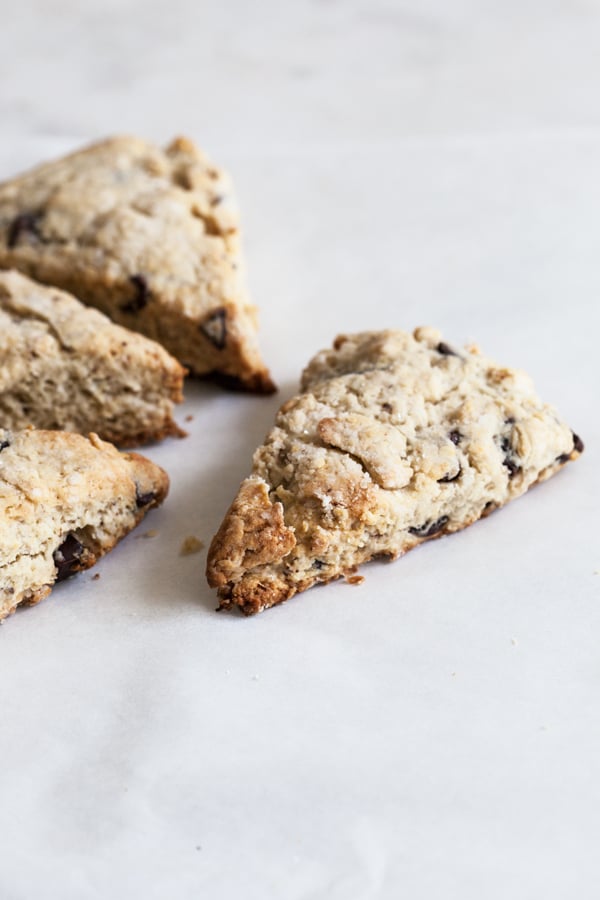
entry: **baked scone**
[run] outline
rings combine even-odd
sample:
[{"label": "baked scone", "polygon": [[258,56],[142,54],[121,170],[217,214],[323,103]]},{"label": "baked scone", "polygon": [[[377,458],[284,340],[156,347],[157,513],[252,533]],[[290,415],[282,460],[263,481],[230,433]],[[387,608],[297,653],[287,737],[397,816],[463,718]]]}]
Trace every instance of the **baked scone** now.
[{"label": "baked scone", "polygon": [[86,433],[93,431],[102,438],[123,446],[133,446],[181,433],[173,418],[173,403],[181,401],[184,369],[162,346],[138,334],[114,324],[103,314],[82,304],[72,296],[57,289],[45,287],[14,271],[0,272],[0,426],[17,430],[32,425],[42,429],[56,429]]},{"label": "baked scone", "polygon": [[111,445],[92,434],[87,438],[77,434],[28,429],[14,433],[0,428],[0,619],[12,613],[20,603],[34,604],[48,595],[54,583],[91,566],[139,523],[149,509],[160,504],[167,494],[169,481],[165,472],[149,460],[135,453],[121,454]]},{"label": "baked scone", "polygon": [[248,301],[241,269],[238,232],[238,215],[229,178],[190,141],[179,137],[164,151],[134,137],[114,137],[37,168],[0,185],[0,268],[15,268],[40,281],[67,290],[86,303],[99,308],[114,320],[159,342],[196,376],[214,373],[231,386],[262,393],[275,390],[259,352],[256,335],[256,310]]},{"label": "baked scone", "polygon": [[255,453],[252,475],[244,481],[210,548],[207,565],[208,584],[218,589],[222,608],[237,605],[247,614],[258,612],[316,584],[354,573],[358,565],[378,557],[395,558],[426,540],[464,528],[550,476],[584,449],[580,440],[550,406],[541,403],[527,374],[500,366],[481,355],[477,348],[457,351],[443,341],[439,331],[419,327],[412,335],[397,330],[339,336],[331,349],[318,353],[303,373],[301,393],[283,405],[264,444]]}]

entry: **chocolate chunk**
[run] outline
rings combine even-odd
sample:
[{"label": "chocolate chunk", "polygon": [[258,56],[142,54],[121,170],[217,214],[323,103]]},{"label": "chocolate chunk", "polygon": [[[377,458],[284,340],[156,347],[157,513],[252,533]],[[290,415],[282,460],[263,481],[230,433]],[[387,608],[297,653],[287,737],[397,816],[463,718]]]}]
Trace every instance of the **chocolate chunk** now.
[{"label": "chocolate chunk", "polygon": [[441,355],[448,356],[459,356],[446,342],[441,342],[437,345],[436,349]]},{"label": "chocolate chunk", "polygon": [[426,522],[421,526],[408,528],[410,534],[420,537],[429,537],[434,535],[441,531],[449,520],[449,516],[445,515],[433,522]]},{"label": "chocolate chunk", "polygon": [[4,441],[0,441],[0,452],[10,446],[10,442],[6,440],[2,440]]},{"label": "chocolate chunk", "polygon": [[143,493],[136,489],[136,504],[138,508],[141,508],[147,506],[153,502],[156,498],[155,492],[149,492]]},{"label": "chocolate chunk", "polygon": [[389,402],[384,402],[381,407],[382,411],[389,413],[391,413],[393,409],[392,404],[388,403]]},{"label": "chocolate chunk", "polygon": [[[581,454],[584,450],[584,445],[580,437],[574,432],[572,432],[573,438],[573,450]],[[556,462],[564,463],[570,460],[572,451],[568,453],[563,453],[556,458]]]},{"label": "chocolate chunk", "polygon": [[511,416],[509,417],[508,417],[504,420],[505,424],[510,425],[515,424],[516,420],[515,417]]},{"label": "chocolate chunk", "polygon": [[320,570],[324,567],[325,563],[321,560],[317,559],[315,559],[312,564],[312,567]]},{"label": "chocolate chunk", "polygon": [[57,575],[56,580],[61,581],[69,577],[81,569],[81,559],[84,552],[84,545],[72,534],[68,534],[64,541],[54,553],[52,558],[57,569]]},{"label": "chocolate chunk", "polygon": [[129,313],[136,313],[146,307],[149,301],[151,294],[146,277],[141,274],[137,274],[130,277],[130,281],[135,289],[135,293],[131,300],[128,301],[120,307],[121,311]]},{"label": "chocolate chunk", "polygon": [[521,467],[512,459],[510,457],[506,457],[503,461],[503,465],[508,469],[509,479],[512,479],[517,473],[521,471]]},{"label": "chocolate chunk", "polygon": [[504,453],[508,453],[511,449],[512,445],[510,440],[507,436],[503,436],[501,439],[501,448]]},{"label": "chocolate chunk", "polygon": [[9,227],[7,237],[7,246],[11,249],[15,247],[22,237],[32,238],[35,240],[40,240],[40,234],[38,228],[40,217],[40,213],[22,213],[13,220]]},{"label": "chocolate chunk", "polygon": [[226,311],[221,308],[210,314],[200,325],[200,329],[203,334],[214,347],[219,350],[223,350],[225,346],[227,337],[226,316]]},{"label": "chocolate chunk", "polygon": [[462,473],[462,468],[460,467],[455,475],[451,476],[449,474],[439,479],[438,478],[438,483],[450,483],[456,481]]},{"label": "chocolate chunk", "polygon": [[449,433],[448,437],[452,442],[453,444],[457,445],[462,441],[462,435],[458,430],[454,430]]}]

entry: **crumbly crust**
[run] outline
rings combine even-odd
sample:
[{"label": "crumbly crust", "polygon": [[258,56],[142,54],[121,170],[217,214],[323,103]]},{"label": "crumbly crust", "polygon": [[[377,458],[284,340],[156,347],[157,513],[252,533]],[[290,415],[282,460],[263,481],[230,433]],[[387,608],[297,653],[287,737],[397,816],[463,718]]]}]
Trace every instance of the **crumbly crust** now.
[{"label": "crumbly crust", "polygon": [[357,566],[376,557],[395,558],[426,540],[462,529],[549,477],[583,450],[583,444],[552,408],[539,400],[526,373],[497,365],[473,347],[458,351],[444,342],[438,330],[420,327],[412,335],[397,330],[338,336],[332,348],[316,355],[302,375],[302,392],[281,407],[274,427],[255,454],[252,475],[245,480],[210,548],[207,564],[208,584],[217,588],[222,607],[238,606],[247,614],[258,612],[318,583],[353,574]]},{"label": "crumbly crust", "polygon": [[49,594],[55,582],[90,567],[140,522],[149,509],[162,503],[168,491],[169,481],[165,472],[149,460],[135,453],[122,454],[92,433],[87,437],[76,434],[28,429],[16,433],[0,428],[0,619],[10,614],[22,603],[35,604]]},{"label": "crumbly crust", "polygon": [[40,281],[69,291],[85,303],[96,306],[118,323],[134,329],[163,344],[194,375],[223,374],[231,386],[268,394],[275,389],[259,352],[256,337],[256,310],[248,301],[241,269],[237,212],[228,175],[213,165],[191,141],[178,137],[163,151],[134,137],[114,137],[37,168],[0,186],[0,268],[15,268]]},{"label": "crumbly crust", "polygon": [[20,429],[30,425],[43,429],[55,429],[85,433],[93,431],[102,438],[123,446],[132,446],[183,433],[173,419],[173,404],[183,401],[182,388],[185,369],[156,342],[114,324],[103,314],[82,304],[65,292],[43,286],[14,271],[0,272],[0,421],[5,428]]}]

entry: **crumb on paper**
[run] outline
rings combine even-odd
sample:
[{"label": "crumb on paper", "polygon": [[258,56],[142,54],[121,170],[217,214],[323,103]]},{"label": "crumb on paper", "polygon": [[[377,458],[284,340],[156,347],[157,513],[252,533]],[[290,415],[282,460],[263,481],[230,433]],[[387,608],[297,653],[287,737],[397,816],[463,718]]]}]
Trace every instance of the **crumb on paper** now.
[{"label": "crumb on paper", "polygon": [[136,538],[141,539],[148,539],[156,537],[159,533],[157,529],[151,529],[137,535],[136,534]]},{"label": "crumb on paper", "polygon": [[361,584],[365,581],[365,577],[361,575],[356,574],[354,575],[349,575],[345,577],[346,583],[352,585],[357,585]]},{"label": "crumb on paper", "polygon": [[204,542],[192,535],[189,535],[183,541],[180,550],[180,555],[183,556],[191,555],[200,552],[204,547]]},{"label": "crumb on paper", "polygon": [[185,420],[186,422],[190,422],[193,421],[194,417],[193,414],[189,414],[185,416]]},{"label": "crumb on paper", "polygon": [[100,573],[96,573],[92,576],[91,580],[96,581],[100,579]]},{"label": "crumb on paper", "polygon": [[516,647],[517,645],[518,647],[518,641],[515,637],[511,637],[511,644]]}]

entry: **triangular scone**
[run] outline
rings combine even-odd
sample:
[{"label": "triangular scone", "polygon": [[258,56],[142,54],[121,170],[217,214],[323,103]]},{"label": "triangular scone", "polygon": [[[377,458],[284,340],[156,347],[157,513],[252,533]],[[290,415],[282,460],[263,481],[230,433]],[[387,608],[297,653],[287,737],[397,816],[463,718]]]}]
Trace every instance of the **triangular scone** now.
[{"label": "triangular scone", "polygon": [[135,137],[112,138],[35,169],[0,185],[0,268],[15,268],[38,280],[68,290],[84,302],[99,308],[115,321],[158,341],[195,375],[216,374],[231,386],[267,394],[275,389],[259,352],[256,336],[256,311],[246,295],[238,243],[238,218],[229,178],[209,161],[191,141],[180,137],[163,151]]},{"label": "triangular scone", "polygon": [[0,427],[21,429],[29,425],[44,429],[58,429],[86,434],[91,431],[121,446],[133,446],[181,433],[173,418],[173,402],[181,402],[184,368],[159,344],[113,323],[101,313],[84,305],[66,292],[43,286],[14,271],[0,272]]},{"label": "triangular scone", "polygon": [[584,449],[581,441],[550,407],[540,401],[527,374],[495,365],[475,348],[454,350],[431,328],[420,328],[412,335],[397,330],[337,337],[332,350],[320,352],[303,373],[301,393],[280,408],[275,426],[255,455],[252,475],[244,481],[210,548],[206,573],[211,586],[218,588],[222,607],[237,605],[248,615],[264,609],[316,584],[354,573],[358,565],[377,557],[395,558],[425,540],[461,529],[550,476]]},{"label": "triangular scone", "polygon": [[169,482],[165,472],[149,460],[135,453],[121,454],[111,445],[92,434],[88,438],[72,433],[26,430],[14,433],[0,429],[0,619],[10,614],[22,603],[34,604],[48,595],[54,583],[91,566],[139,523],[149,509],[160,504],[167,494]]}]

